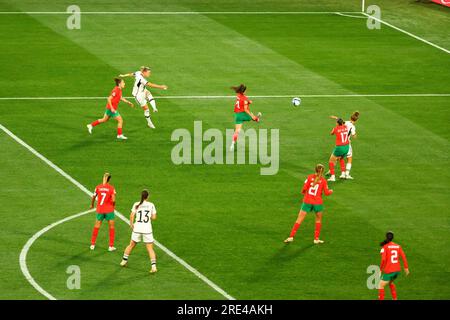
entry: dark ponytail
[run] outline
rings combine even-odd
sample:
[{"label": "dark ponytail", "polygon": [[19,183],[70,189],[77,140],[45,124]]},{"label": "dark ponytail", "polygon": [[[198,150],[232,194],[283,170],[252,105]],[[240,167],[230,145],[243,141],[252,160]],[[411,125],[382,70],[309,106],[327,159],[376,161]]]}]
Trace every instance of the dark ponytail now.
[{"label": "dark ponytail", "polygon": [[143,202],[147,199],[148,199],[149,194],[148,190],[144,189],[141,193],[141,199],[139,204],[137,206],[136,204],[135,210],[137,210]]},{"label": "dark ponytail", "polygon": [[344,125],[344,120],[342,118],[338,118],[337,121],[337,122],[340,126]]},{"label": "dark ponytail", "polygon": [[388,231],[386,234],[386,239],[380,243],[380,246],[383,246],[389,243],[394,239],[394,235],[392,231]]},{"label": "dark ponytail", "polygon": [[243,84],[238,85],[240,86],[235,86],[231,87],[235,92],[239,94],[239,93],[242,94],[246,91],[247,87]]}]

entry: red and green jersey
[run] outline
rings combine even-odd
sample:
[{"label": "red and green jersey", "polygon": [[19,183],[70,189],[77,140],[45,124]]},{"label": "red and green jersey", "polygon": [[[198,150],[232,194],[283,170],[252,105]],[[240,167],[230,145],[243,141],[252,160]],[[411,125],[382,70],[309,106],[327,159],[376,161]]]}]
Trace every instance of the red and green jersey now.
[{"label": "red and green jersey", "polygon": [[322,194],[323,193],[328,196],[332,194],[332,191],[328,189],[328,185],[326,179],[322,177],[319,180],[315,185],[314,182],[316,178],[316,174],[311,174],[306,179],[301,192],[304,195],[303,202],[307,204],[314,204],[314,205],[323,203]]},{"label": "red and green jersey", "polygon": [[96,209],[97,213],[109,213],[114,212],[114,197],[116,193],[116,192],[113,186],[109,184],[99,184],[95,189],[95,193],[94,193],[97,197],[97,207]]},{"label": "red and green jersey", "polygon": [[237,94],[236,99],[234,110],[235,113],[245,112],[245,106],[247,106],[248,107],[252,102],[248,97],[243,94],[239,94],[241,93]]},{"label": "red and green jersey", "polygon": [[381,259],[380,270],[384,273],[390,273],[397,272],[401,271],[401,267],[400,263],[399,258],[401,258],[403,262],[404,268],[408,268],[407,260],[404,252],[400,245],[393,242],[390,242],[383,246],[381,250]]},{"label": "red and green jersey", "polygon": [[[116,86],[112,91],[110,95],[112,96],[112,97],[111,103],[113,107],[117,112],[118,105],[122,97],[122,90],[120,87]],[[109,103],[108,102],[106,108],[110,110],[111,110],[111,107]]]},{"label": "red and green jersey", "polygon": [[349,139],[349,135],[348,128],[344,125],[336,125],[338,126],[334,127],[331,133],[331,134],[336,136],[336,146],[342,146],[347,145],[350,143]]}]

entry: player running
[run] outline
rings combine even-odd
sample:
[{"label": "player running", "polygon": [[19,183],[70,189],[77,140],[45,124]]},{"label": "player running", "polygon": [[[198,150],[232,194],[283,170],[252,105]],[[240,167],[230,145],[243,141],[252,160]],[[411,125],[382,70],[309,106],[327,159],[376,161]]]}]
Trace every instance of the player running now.
[{"label": "player running", "polygon": [[121,116],[118,111],[118,105],[120,100],[128,104],[132,107],[134,107],[132,103],[122,97],[122,90],[125,86],[125,82],[119,78],[114,79],[116,85],[108,98],[106,107],[106,111],[103,118],[97,120],[87,125],[88,130],[90,134],[92,134],[93,128],[98,125],[107,122],[111,117],[118,121],[117,134],[117,138],[124,140],[128,138],[123,135],[122,130],[123,124],[123,120]]},{"label": "player running", "polygon": [[[348,134],[350,143],[349,146],[349,150],[346,157],[347,159],[347,166],[345,163],[345,159],[342,157],[339,158],[341,173],[340,178],[343,179],[347,179],[352,180],[353,178],[354,177],[350,176],[350,172],[352,165],[352,151],[351,138],[357,138],[355,123],[359,118],[360,112],[356,111],[351,115],[350,120],[349,120],[344,123],[348,130]],[[331,116],[329,117],[336,120],[339,118],[336,116]]]},{"label": "player running", "polygon": [[108,251],[113,251],[117,249],[114,246],[115,231],[114,222],[114,212],[116,193],[115,188],[109,184],[111,177],[111,173],[105,173],[103,177],[103,183],[97,186],[93,195],[90,208],[93,209],[96,198],[98,197],[97,202],[96,213],[96,220],[92,234],[91,240],[91,244],[90,249],[93,250],[95,249],[96,241],[100,227],[101,227],[103,220],[107,220],[109,227],[109,246]]},{"label": "player running", "polygon": [[146,87],[162,89],[163,90],[167,90],[168,86],[164,85],[160,85],[152,83],[146,80],[151,74],[150,67],[142,66],[139,71],[137,71],[132,73],[122,74],[118,76],[122,78],[125,77],[134,77],[135,79],[132,94],[137,102],[141,107],[144,111],[144,115],[146,119],[147,123],[150,128],[155,129],[155,127],[151,120],[150,115],[150,111],[146,102],[150,103],[150,104],[154,112],[157,112],[156,104],[155,100],[149,90],[146,89]]},{"label": "player running", "polygon": [[301,192],[304,196],[302,205],[296,221],[288,238],[283,242],[289,243],[294,241],[294,237],[298,229],[305,218],[308,212],[314,211],[316,215],[315,224],[314,244],[320,244],[325,242],[319,239],[321,229],[323,205],[322,193],[328,196],[332,194],[333,190],[328,189],[327,180],[323,177],[325,168],[322,164],[317,164],[315,168],[315,174],[308,175]]},{"label": "player running", "polygon": [[151,261],[151,266],[150,273],[157,273],[156,262],[156,255],[153,246],[154,241],[151,220],[156,220],[156,209],[153,203],[147,201],[149,197],[149,193],[147,190],[142,190],[140,202],[134,203],[131,209],[130,220],[130,226],[133,231],[132,232],[130,244],[125,249],[122,260],[120,264],[123,267],[127,265],[129,257],[136,244],[142,240],[145,244]]},{"label": "player running", "polygon": [[242,127],[244,122],[253,120],[254,121],[259,122],[262,114],[259,112],[256,117],[249,109],[249,106],[252,102],[245,94],[247,88],[243,83],[238,86],[233,86],[232,88],[236,93],[236,100],[234,109],[235,117],[235,131],[233,135],[232,143],[230,147],[230,151],[234,151],[234,147],[239,135],[239,133]]},{"label": "player running", "polygon": [[382,273],[381,279],[379,283],[379,293],[378,300],[384,300],[385,296],[385,286],[389,284],[390,289],[393,300],[397,300],[396,286],[394,284],[395,279],[397,278],[401,270],[401,266],[399,261],[399,257],[401,257],[403,264],[404,270],[407,277],[409,274],[409,272],[407,260],[404,252],[401,246],[393,242],[394,234],[390,231],[386,233],[386,239],[380,244],[382,247],[381,252],[381,260],[380,269]]},{"label": "player running", "polygon": [[330,157],[329,162],[329,170],[331,175],[328,181],[336,181],[335,174],[335,166],[337,159],[346,157],[349,151],[349,143],[350,145],[349,137],[349,133],[347,128],[344,123],[344,120],[338,117],[337,122],[337,126],[332,129],[331,134],[336,136],[336,145]]}]

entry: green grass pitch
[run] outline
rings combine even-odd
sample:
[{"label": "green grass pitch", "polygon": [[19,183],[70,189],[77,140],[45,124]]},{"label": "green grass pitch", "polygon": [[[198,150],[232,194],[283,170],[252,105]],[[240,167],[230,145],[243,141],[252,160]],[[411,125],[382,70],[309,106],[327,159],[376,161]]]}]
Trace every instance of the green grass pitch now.
[{"label": "green grass pitch", "polygon": [[[376,299],[377,291],[367,289],[367,266],[379,264],[379,244],[386,230],[394,230],[409,259],[411,275],[397,280],[399,299],[450,299],[450,200],[449,196],[450,96],[402,96],[398,94],[450,94],[450,54],[382,24],[381,30],[368,30],[365,19],[323,14],[210,15],[82,15],[81,30],[66,29],[67,15],[0,14],[0,97],[104,97],[110,93],[113,77],[147,64],[153,68],[152,81],[169,85],[168,92],[153,90],[155,97],[232,95],[230,85],[247,83],[249,95],[284,95],[288,98],[254,98],[253,110],[264,114],[260,128],[280,130],[280,170],[276,176],[260,176],[260,165],[174,165],[171,161],[171,133],[178,128],[193,130],[193,122],[201,119],[204,128],[233,128],[233,99],[157,99],[159,112],[153,117],[157,130],[146,129],[142,112],[121,104],[126,142],[116,142],[114,122],[96,128],[91,137],[84,126],[102,114],[106,100],[0,99],[0,123],[87,188],[92,191],[105,171],[111,172],[118,193],[117,210],[128,216],[130,207],[144,187],[150,188],[159,216],[154,225],[156,239],[236,299]],[[37,239],[28,252],[27,266],[36,283],[57,299],[221,299],[225,298],[157,247],[159,274],[148,275],[148,258],[142,245],[137,247],[127,269],[117,266],[130,235],[129,226],[117,218],[117,252],[107,253],[107,227],[102,227],[95,252],[88,251],[94,217],[92,213],[58,225]],[[89,208],[89,196],[0,130],[0,253],[0,299],[46,299],[27,282],[19,266],[19,255],[27,240],[44,227]],[[328,135],[334,123],[327,117],[333,114],[348,117],[353,110],[359,110],[358,139],[354,141],[353,181],[333,183],[334,194],[326,199],[322,236],[326,243],[320,247],[312,244],[314,218],[308,215],[294,243],[286,247],[282,242],[295,220],[301,200],[300,189],[305,178],[319,162],[326,164],[335,140]],[[360,12],[360,1],[252,1],[248,0],[214,1],[96,1],[76,0],[82,11],[273,11]],[[395,1],[379,0],[384,20],[445,48],[450,48],[448,29],[450,13],[447,8],[404,0]],[[0,11],[64,11],[73,1],[24,1],[0,0]],[[73,264],[81,268],[81,290],[67,289],[67,268]],[[340,94],[341,96],[304,98],[300,108],[291,107],[289,96]],[[394,96],[364,97],[342,97],[354,94],[390,94]],[[126,96],[130,95],[132,82],[127,80]]]}]

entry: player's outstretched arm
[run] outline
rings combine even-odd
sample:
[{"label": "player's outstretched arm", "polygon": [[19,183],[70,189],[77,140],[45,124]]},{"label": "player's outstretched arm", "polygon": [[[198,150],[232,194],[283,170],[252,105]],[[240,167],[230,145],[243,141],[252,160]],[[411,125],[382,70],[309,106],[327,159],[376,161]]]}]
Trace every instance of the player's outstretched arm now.
[{"label": "player's outstretched arm", "polygon": [[168,88],[168,86],[166,85],[160,85],[149,82],[147,82],[146,86],[153,88],[161,89],[163,90],[167,90]]},{"label": "player's outstretched arm", "polygon": [[134,104],[126,99],[122,97],[121,100],[122,101],[126,103],[132,107],[134,107]]},{"label": "player's outstretched arm", "polygon": [[120,74],[119,76],[120,78],[129,77],[133,77],[134,75],[134,73],[129,73],[125,74]]},{"label": "player's outstretched arm", "polygon": [[333,115],[329,117],[332,119],[337,120],[338,118],[339,117]]}]

